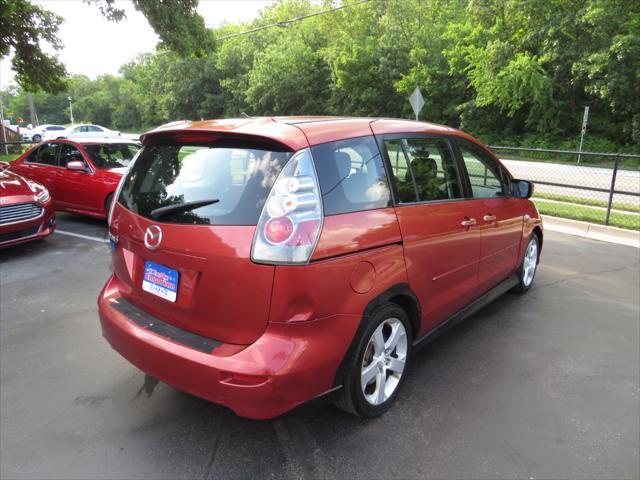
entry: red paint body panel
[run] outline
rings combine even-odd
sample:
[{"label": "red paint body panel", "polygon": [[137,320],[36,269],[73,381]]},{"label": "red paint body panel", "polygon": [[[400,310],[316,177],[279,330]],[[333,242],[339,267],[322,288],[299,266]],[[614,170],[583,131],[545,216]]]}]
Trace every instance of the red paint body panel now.
[{"label": "red paint body panel", "polygon": [[124,169],[97,169],[84,149],[83,145],[96,142],[78,142],[61,139],[45,143],[58,144],[71,144],[80,151],[85,161],[90,167],[93,172],[82,172],[69,170],[62,167],[38,164],[25,161],[29,155],[37,146],[26,152],[17,159],[11,163],[10,170],[46,186],[49,190],[56,210],[76,213],[97,218],[106,218],[108,213],[105,208],[106,201],[109,195],[114,193],[123,174]]},{"label": "red paint body panel", "polygon": [[[128,211],[118,204],[109,231],[121,239],[113,256],[115,274],[121,281],[122,295],[132,303],[164,321],[183,329],[227,343],[244,344],[252,343],[264,332],[267,322],[275,266],[254,264],[250,259],[250,252],[255,226],[198,226],[153,222]],[[151,261],[175,270],[179,272],[178,298],[175,304],[142,290],[145,261]],[[144,246],[144,232],[152,224],[161,225],[163,231],[162,248],[153,252]]]},{"label": "red paint body panel", "polygon": [[312,261],[333,256],[342,255],[394,243],[399,243],[402,239],[394,208],[387,209],[374,210],[350,213],[325,217],[322,232],[314,253],[312,257]]},{"label": "red paint body panel", "polygon": [[36,218],[0,224],[0,249],[15,245],[45,238],[55,231],[55,214],[51,198],[45,202],[39,201],[33,191],[29,186],[24,178],[8,170],[0,171],[0,208],[21,204],[36,203],[43,208],[42,215]]},{"label": "red paint body panel", "polygon": [[[519,265],[520,259],[518,255],[522,241],[523,223],[523,200],[510,198],[489,199],[467,201],[469,208],[473,209],[473,217],[479,222],[476,228],[480,231],[481,239],[481,247],[478,280],[478,288],[477,295],[484,293],[514,272]],[[493,221],[485,220],[485,216],[493,216],[497,219]]]},{"label": "red paint body panel", "polygon": [[[399,244],[311,263],[306,266],[277,266],[275,275],[270,317],[271,322],[298,322],[318,319],[336,314],[346,314],[361,315],[369,301],[376,296],[395,285],[408,283],[402,248]],[[362,262],[370,263],[375,271],[375,280],[372,288],[365,294],[359,294],[352,289],[351,282],[352,274]]]},{"label": "red paint body panel", "polygon": [[[119,313],[109,305],[110,300],[121,295],[117,277],[111,277],[97,301],[103,334],[112,347],[137,367],[164,382],[207,400],[227,406],[239,415],[259,419],[271,418],[285,412],[331,388],[336,369],[348,347],[360,321],[359,315],[336,315],[310,322],[292,323],[270,323],[264,333],[252,344],[232,355],[216,354],[220,347],[209,354],[194,350],[143,329]],[[265,381],[255,385],[234,385],[228,381],[230,373],[265,377]]]},{"label": "red paint body panel", "polygon": [[398,219],[403,236],[404,252],[410,284],[422,305],[422,318],[420,334],[422,335],[473,300],[477,285],[478,266],[480,251],[480,233],[472,228],[463,227],[460,222],[470,215],[472,211],[466,201],[451,201],[408,205],[404,205],[396,208]]},{"label": "red paint body panel", "polygon": [[[422,336],[518,269],[525,244],[533,229],[542,227],[539,214],[530,200],[507,198],[503,199],[426,202],[325,217],[316,247],[307,265],[265,265],[252,262],[250,256],[255,226],[192,225],[152,222],[117,205],[109,232],[117,240],[113,256],[114,272],[97,301],[104,336],[114,348],[137,367],[167,383],[252,418],[271,418],[332,389],[340,366],[357,331],[366,307],[392,288],[408,285],[419,301],[422,316],[418,320],[418,336]],[[274,142],[294,151],[321,143],[372,134],[430,133],[476,140],[449,127],[403,120],[290,117],[183,122],[165,125],[143,136],[145,145],[157,137],[248,138]],[[110,303],[121,297],[155,317],[178,328],[224,342],[208,354],[143,329],[113,308]],[[144,265],[149,260],[179,271],[178,301],[172,303],[141,290]],[[144,233],[152,223],[163,227],[162,247],[154,251],[144,246]],[[464,227],[462,220],[476,218],[476,226]],[[484,221],[486,215],[495,215],[496,221]]]}]

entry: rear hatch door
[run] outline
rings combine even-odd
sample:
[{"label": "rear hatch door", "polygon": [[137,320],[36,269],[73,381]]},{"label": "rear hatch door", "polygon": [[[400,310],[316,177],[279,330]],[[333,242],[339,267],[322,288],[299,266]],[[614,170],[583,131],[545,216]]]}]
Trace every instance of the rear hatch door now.
[{"label": "rear hatch door", "polygon": [[[146,146],[132,167],[123,184],[110,226],[110,234],[118,240],[114,253],[114,272],[120,281],[122,297],[163,321],[192,332],[227,343],[246,344],[254,342],[265,330],[268,319],[272,286],[275,266],[254,264],[251,260],[251,245],[262,207],[277,176],[291,154],[287,148],[254,140],[217,139],[210,141],[201,140],[185,143],[172,140],[155,141]],[[201,207],[191,202],[205,202]]]}]

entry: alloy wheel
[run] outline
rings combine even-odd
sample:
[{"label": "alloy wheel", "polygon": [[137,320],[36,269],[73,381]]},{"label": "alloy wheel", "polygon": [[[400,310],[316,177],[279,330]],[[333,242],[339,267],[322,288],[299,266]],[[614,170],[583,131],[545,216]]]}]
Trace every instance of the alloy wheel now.
[{"label": "alloy wheel", "polygon": [[385,402],[397,389],[404,371],[407,357],[408,347],[407,333],[404,324],[397,318],[389,318],[384,321],[376,328],[368,342],[361,367],[361,387],[366,401],[372,405],[379,405]]},{"label": "alloy wheel", "polygon": [[533,280],[537,266],[537,261],[538,251],[537,242],[533,237],[528,245],[527,249],[525,253],[523,268],[523,276],[522,280],[524,285],[527,287],[533,282]]}]

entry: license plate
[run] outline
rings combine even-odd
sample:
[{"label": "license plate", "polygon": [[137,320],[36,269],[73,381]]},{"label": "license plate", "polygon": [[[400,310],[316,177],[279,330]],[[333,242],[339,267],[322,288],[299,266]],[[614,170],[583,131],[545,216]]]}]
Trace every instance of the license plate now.
[{"label": "license plate", "polygon": [[150,261],[146,261],[142,287],[144,291],[148,292],[171,302],[175,302],[177,297],[179,272],[169,268]]}]

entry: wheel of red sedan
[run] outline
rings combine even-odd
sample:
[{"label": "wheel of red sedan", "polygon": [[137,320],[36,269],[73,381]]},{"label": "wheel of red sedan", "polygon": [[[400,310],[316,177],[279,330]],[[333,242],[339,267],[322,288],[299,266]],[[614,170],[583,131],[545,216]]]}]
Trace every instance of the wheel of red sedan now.
[{"label": "wheel of red sedan", "polygon": [[407,316],[404,310],[394,304],[386,304],[374,313],[360,336],[355,354],[351,359],[349,372],[346,377],[344,399],[337,405],[352,414],[364,417],[373,417],[381,414],[389,408],[395,399],[404,380],[410,353],[411,339],[411,332]]}]

